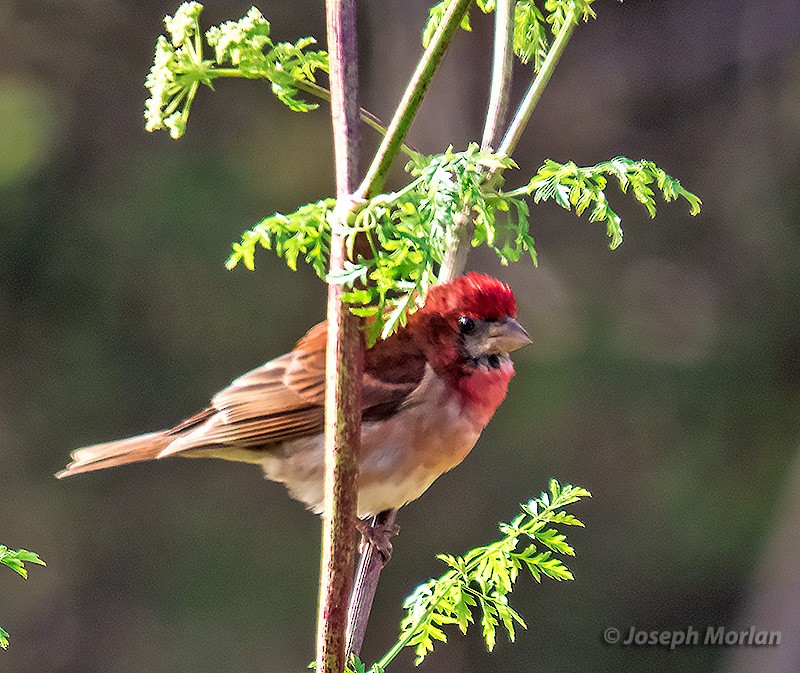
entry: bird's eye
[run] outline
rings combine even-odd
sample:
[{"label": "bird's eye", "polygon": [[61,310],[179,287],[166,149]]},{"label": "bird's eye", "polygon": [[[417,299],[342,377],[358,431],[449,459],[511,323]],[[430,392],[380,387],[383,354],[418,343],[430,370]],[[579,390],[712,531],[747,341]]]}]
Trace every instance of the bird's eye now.
[{"label": "bird's eye", "polygon": [[474,331],[475,327],[475,323],[473,319],[463,316],[458,319],[459,328],[462,334],[469,334]]}]

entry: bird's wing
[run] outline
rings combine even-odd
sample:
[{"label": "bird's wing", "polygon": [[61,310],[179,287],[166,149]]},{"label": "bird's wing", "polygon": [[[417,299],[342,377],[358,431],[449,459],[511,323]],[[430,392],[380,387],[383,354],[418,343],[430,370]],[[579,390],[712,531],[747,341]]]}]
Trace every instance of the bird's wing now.
[{"label": "bird's wing", "polygon": [[[214,397],[210,407],[172,429],[175,439],[161,454],[169,455],[204,447],[219,445],[256,450],[278,442],[321,433],[324,423],[325,360],[327,324],[323,322],[312,328],[290,353],[277,358],[239,377]],[[396,339],[397,334],[389,340],[380,342],[366,353],[361,415],[366,420],[376,420],[394,412],[418,385],[424,373],[425,360],[408,339]]]}]

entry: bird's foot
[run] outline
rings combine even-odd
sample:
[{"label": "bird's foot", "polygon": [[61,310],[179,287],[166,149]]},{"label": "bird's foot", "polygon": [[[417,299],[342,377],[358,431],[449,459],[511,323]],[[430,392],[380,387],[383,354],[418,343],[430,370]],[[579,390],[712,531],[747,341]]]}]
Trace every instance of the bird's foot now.
[{"label": "bird's foot", "polygon": [[357,528],[361,535],[360,552],[363,555],[370,546],[378,551],[382,556],[384,565],[390,560],[393,550],[391,538],[399,533],[400,527],[395,523],[376,523],[374,518],[367,520],[358,519],[357,523]]}]

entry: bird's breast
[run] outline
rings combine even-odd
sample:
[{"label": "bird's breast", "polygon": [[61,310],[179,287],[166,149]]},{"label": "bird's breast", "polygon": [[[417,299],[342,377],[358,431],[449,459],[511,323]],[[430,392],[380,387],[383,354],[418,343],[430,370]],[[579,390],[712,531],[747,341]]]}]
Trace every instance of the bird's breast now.
[{"label": "bird's breast", "polygon": [[460,395],[429,368],[422,382],[395,416],[385,421],[366,424],[362,427],[362,441],[359,483],[359,510],[369,515],[391,508],[396,508],[419,497],[440,475],[458,465],[467,455],[476,443],[482,429],[466,412]]},{"label": "bird's breast", "polygon": [[[359,459],[359,491],[358,514],[361,519],[388,509],[397,508],[417,498],[442,474],[460,463],[476,443],[484,424],[465,409],[463,396],[446,383],[428,367],[421,383],[396,413],[387,418],[362,424],[361,449]],[[324,449],[322,435],[285,443],[281,450],[266,457],[262,463],[267,477],[285,483],[292,495],[318,513],[323,511]]]}]

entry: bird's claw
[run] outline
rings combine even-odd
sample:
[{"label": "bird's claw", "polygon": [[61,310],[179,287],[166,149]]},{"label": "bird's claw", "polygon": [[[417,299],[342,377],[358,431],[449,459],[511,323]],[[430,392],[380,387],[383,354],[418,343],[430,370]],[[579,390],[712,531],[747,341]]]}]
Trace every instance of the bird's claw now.
[{"label": "bird's claw", "polygon": [[362,555],[371,547],[378,551],[382,556],[384,565],[389,561],[392,555],[393,547],[391,542],[391,538],[399,533],[400,527],[396,524],[380,523],[374,524],[370,521],[366,520],[358,520],[357,527],[361,535],[360,552]]}]

